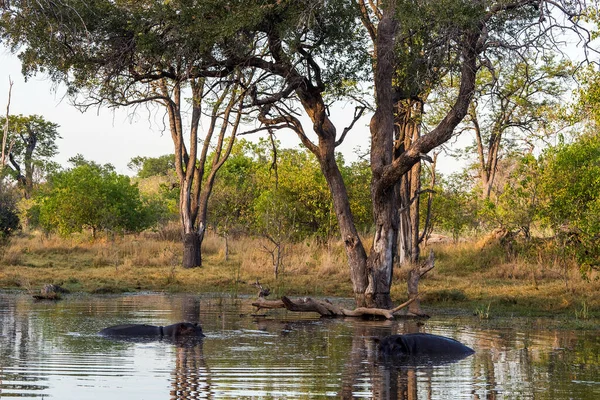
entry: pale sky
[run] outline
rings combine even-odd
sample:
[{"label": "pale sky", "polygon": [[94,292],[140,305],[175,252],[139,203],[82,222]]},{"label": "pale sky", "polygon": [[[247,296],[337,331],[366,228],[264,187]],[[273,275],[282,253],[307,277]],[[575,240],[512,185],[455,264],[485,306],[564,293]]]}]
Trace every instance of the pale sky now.
[{"label": "pale sky", "polygon": [[[162,131],[163,111],[156,108],[150,115],[143,106],[134,117],[130,119],[131,110],[125,109],[95,108],[83,113],[76,109],[64,95],[66,89],[59,87],[55,93],[52,83],[42,75],[33,76],[26,83],[21,73],[21,65],[18,58],[5,49],[0,48],[0,114],[5,116],[8,96],[9,78],[14,82],[9,114],[40,115],[45,119],[60,126],[58,130],[62,138],[57,141],[59,153],[53,160],[64,166],[68,166],[67,160],[79,153],[86,159],[102,164],[109,163],[115,166],[118,173],[132,175],[134,171],[128,170],[127,163],[135,156],[156,157],[174,152],[172,140],[168,131]],[[339,148],[347,161],[356,160],[355,150],[359,145],[363,151],[368,149],[369,137],[368,123],[370,116],[362,118],[348,135],[345,141]],[[354,108],[349,106],[333,110],[331,116],[338,130],[338,135],[351,122]],[[276,135],[284,147],[296,147],[300,143],[295,134],[287,131],[281,131]],[[437,169],[444,174],[456,171],[460,167],[455,160],[441,156]],[[312,126],[306,122],[305,127],[306,132],[312,132]],[[257,134],[244,137],[253,140],[258,138]]]}]

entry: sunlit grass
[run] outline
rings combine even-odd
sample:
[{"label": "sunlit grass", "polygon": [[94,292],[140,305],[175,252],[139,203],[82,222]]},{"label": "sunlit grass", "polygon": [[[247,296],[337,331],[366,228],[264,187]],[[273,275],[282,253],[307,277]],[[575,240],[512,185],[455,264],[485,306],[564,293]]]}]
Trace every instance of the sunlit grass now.
[{"label": "sunlit grass", "polygon": [[[285,245],[283,265],[275,279],[271,256],[264,249],[264,242],[256,238],[229,238],[229,257],[225,258],[225,239],[208,233],[203,245],[203,268],[184,269],[180,266],[182,246],[177,240],[163,240],[175,234],[163,232],[92,240],[86,235],[75,236],[65,239],[55,236],[48,237],[38,234],[23,235],[14,238],[0,253],[0,287],[17,288],[36,292],[47,283],[58,284],[74,292],[107,293],[133,291],[157,291],[198,293],[225,292],[234,295],[258,293],[252,284],[258,279],[262,285],[270,287],[274,297],[285,295],[352,297],[352,289],[343,244],[337,240],[323,245],[312,240]],[[436,267],[420,282],[423,306],[458,308],[490,317],[506,313],[532,315],[563,313],[582,319],[597,317],[600,306],[600,277],[593,271],[584,280],[576,265],[545,253],[529,251],[519,255],[508,256],[502,246],[484,241],[435,244]],[[406,281],[408,267],[395,269],[392,297],[398,304],[406,299]]]}]

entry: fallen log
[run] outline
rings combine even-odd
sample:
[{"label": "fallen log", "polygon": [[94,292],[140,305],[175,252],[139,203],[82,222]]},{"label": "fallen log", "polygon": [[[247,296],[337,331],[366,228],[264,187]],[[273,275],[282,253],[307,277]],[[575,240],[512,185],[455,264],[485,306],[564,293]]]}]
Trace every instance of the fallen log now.
[{"label": "fallen log", "polygon": [[271,309],[286,308],[283,304],[282,300],[267,300],[259,296],[258,300],[252,303],[253,306],[257,307],[257,311],[258,311],[262,309]]},{"label": "fallen log", "polygon": [[397,312],[411,304],[417,297],[411,299],[391,310],[375,308],[360,307],[353,310],[349,310],[342,308],[336,306],[327,300],[323,301],[308,298],[292,300],[285,296],[278,300],[267,300],[260,298],[251,304],[256,307],[258,312],[261,309],[271,309],[284,308],[290,311],[297,312],[314,312],[324,317],[361,317],[368,316],[383,317],[387,319],[394,319]]}]

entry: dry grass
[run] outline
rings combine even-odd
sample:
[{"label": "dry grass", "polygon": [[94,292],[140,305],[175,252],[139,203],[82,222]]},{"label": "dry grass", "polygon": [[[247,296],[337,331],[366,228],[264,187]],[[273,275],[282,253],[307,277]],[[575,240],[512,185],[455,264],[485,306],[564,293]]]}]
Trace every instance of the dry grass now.
[{"label": "dry grass", "polygon": [[[33,234],[14,238],[0,253],[0,287],[38,290],[46,283],[59,284],[72,291],[99,293],[143,290],[189,292],[224,292],[254,294],[257,290],[249,284],[258,280],[273,290],[274,295],[317,295],[351,297],[352,291],[343,244],[335,241],[322,245],[314,241],[286,245],[280,275],[275,279],[271,255],[265,249],[266,241],[246,238],[229,240],[229,258],[225,260],[225,242],[223,238],[208,233],[203,244],[203,268],[181,269],[181,243],[177,240],[164,240],[175,235],[172,231],[91,241],[87,236],[74,236],[68,239]],[[592,315],[600,309],[600,276],[593,271],[583,278],[577,266],[570,262],[556,258],[550,248],[538,245],[535,250],[523,250],[516,255],[507,253],[503,246],[491,243],[462,242],[457,244],[435,243],[436,267],[421,282],[424,304],[455,307],[474,311],[484,306],[492,313],[507,310],[525,315],[547,312],[565,312],[573,314],[585,304]],[[399,303],[406,298],[407,267],[395,269],[392,298]]]},{"label": "dry grass", "polygon": [[559,260],[550,248],[537,246],[532,250],[525,249],[521,252],[508,254],[503,247],[496,244],[475,243],[441,244],[434,247],[436,258],[436,267],[421,287],[425,293],[425,298],[437,302],[459,303],[466,302],[479,305],[491,304],[492,312],[496,311],[512,310],[520,314],[532,315],[542,313],[571,312],[585,304],[598,313],[600,309],[600,273],[590,270],[584,277],[573,260]]}]

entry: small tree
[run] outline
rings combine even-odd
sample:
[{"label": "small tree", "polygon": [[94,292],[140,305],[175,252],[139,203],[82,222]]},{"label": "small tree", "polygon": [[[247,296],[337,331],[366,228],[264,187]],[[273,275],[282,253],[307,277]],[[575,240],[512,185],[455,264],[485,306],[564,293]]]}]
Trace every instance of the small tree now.
[{"label": "small tree", "polygon": [[475,194],[469,188],[465,187],[465,179],[459,174],[455,174],[450,176],[448,180],[441,179],[438,187],[433,197],[431,225],[436,228],[451,234],[454,242],[457,242],[460,235],[466,229],[475,225],[477,213],[476,198]]},{"label": "small tree", "polygon": [[138,232],[152,225],[150,208],[145,207],[140,197],[139,191],[136,185],[131,185],[129,177],[117,174],[112,166],[108,164],[103,166],[91,162],[87,162],[79,157],[70,160],[76,165],[71,169],[59,172],[51,176],[49,188],[41,193],[38,202],[40,206],[40,224],[49,231],[57,231],[64,235],[76,232],[80,232],[85,228],[91,229],[93,238],[98,231],[103,229],[113,232]]},{"label": "small tree", "polygon": [[[563,121],[556,116],[561,108],[562,99],[574,70],[567,61],[557,62],[555,58],[546,54],[539,56],[530,50],[519,57],[497,59],[492,68],[483,68],[478,71],[477,86],[465,120],[461,123],[461,131],[472,132],[474,143],[454,155],[475,160],[480,186],[480,196],[484,199],[490,199],[502,191],[503,184],[498,181],[502,168],[502,160],[511,156],[531,153],[537,145],[552,137],[564,127]],[[427,118],[431,121],[450,106],[452,97],[457,88],[447,87],[456,81],[448,77],[432,103],[433,111]]]},{"label": "small tree", "polygon": [[[358,229],[363,232],[368,232],[373,225],[372,214],[372,205],[370,199],[370,183],[372,176],[371,170],[368,162],[364,160],[355,161],[347,165],[341,160],[337,162],[341,165],[341,172],[348,187],[348,194],[354,222]],[[337,225],[337,218],[334,223]]]},{"label": "small tree", "polygon": [[219,172],[219,178],[216,182],[209,203],[209,220],[214,231],[225,240],[225,256],[227,259],[229,252],[229,237],[249,232],[252,226],[253,218],[253,204],[258,194],[256,171],[259,165],[252,157],[252,144],[242,138],[235,144],[229,157]]},{"label": "small tree", "polygon": [[275,189],[263,191],[255,203],[255,215],[254,228],[257,234],[267,239],[269,243],[268,245],[263,245],[263,249],[271,255],[273,270],[275,278],[277,278],[282,269],[286,246],[290,243],[295,232],[294,227],[294,218],[293,216],[296,211],[293,206],[285,200],[282,192],[277,188],[273,188]]},{"label": "small tree", "polygon": [[530,238],[530,230],[531,226],[537,217],[539,208],[539,188],[540,184],[539,169],[539,164],[535,157],[531,155],[527,155],[519,159],[512,161],[515,165],[502,191],[498,196],[496,208],[497,218],[501,225],[511,231],[517,229],[521,231],[526,238]]}]

